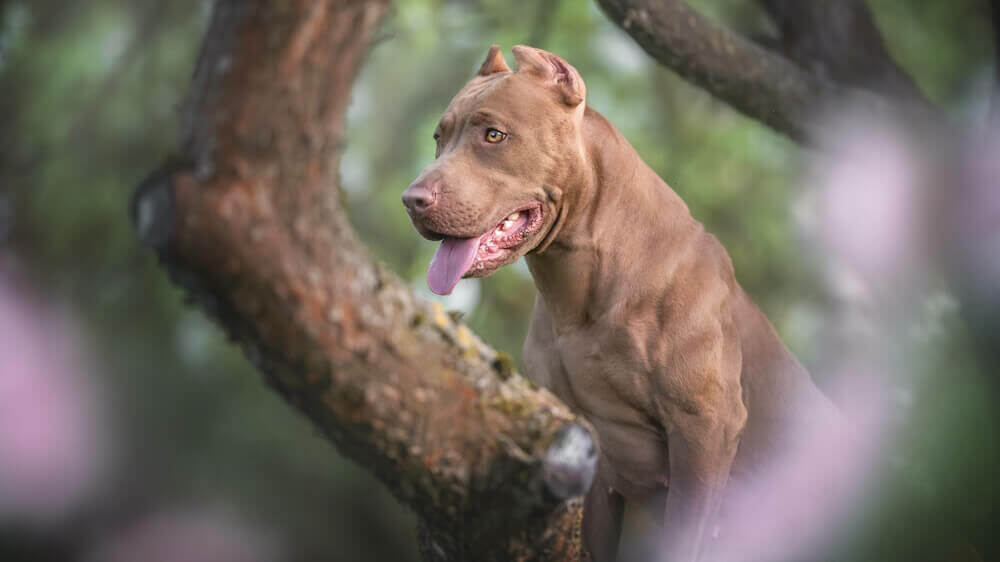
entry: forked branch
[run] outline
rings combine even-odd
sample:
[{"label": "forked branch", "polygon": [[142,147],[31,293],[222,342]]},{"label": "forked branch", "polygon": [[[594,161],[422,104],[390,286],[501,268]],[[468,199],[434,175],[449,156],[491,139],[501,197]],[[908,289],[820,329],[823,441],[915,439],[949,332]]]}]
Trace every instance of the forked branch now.
[{"label": "forked branch", "polygon": [[[838,81],[845,71],[826,58],[834,55],[824,48],[818,54],[808,50],[797,63],[777,51],[767,49],[716,23],[699,13],[682,0],[597,0],[608,17],[630,35],[649,55],[684,78],[745,114],[800,142],[812,143],[823,137],[823,117],[829,108],[853,103],[876,113],[916,116],[924,120],[939,121],[937,111],[927,103],[917,89],[887,55],[879,59],[880,71],[893,73],[894,79],[881,75],[879,84],[891,84],[910,93],[907,100],[892,100],[876,93],[887,91],[888,86],[862,89],[857,86],[876,83],[871,77],[862,80],[856,76],[876,71],[849,61],[842,66],[851,68],[851,80]],[[816,72],[818,61],[836,71]],[[800,28],[790,24],[782,28],[789,33]],[[876,29],[873,41],[884,50]],[[852,30],[867,28],[863,19]],[[857,55],[854,49],[848,49],[850,55]],[[810,66],[799,66],[810,61]],[[800,10],[811,11],[799,5]]]}]

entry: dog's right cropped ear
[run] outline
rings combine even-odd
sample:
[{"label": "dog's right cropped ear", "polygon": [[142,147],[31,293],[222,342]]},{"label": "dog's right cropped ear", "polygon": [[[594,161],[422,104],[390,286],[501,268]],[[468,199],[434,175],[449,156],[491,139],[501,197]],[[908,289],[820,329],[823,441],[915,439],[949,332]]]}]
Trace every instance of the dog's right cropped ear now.
[{"label": "dog's right cropped ear", "polygon": [[478,73],[479,76],[487,76],[499,72],[510,72],[511,70],[506,63],[499,45],[494,44],[491,47]]},{"label": "dog's right cropped ear", "polygon": [[563,102],[569,107],[578,107],[585,99],[585,85],[578,71],[563,59],[555,54],[539,49],[521,45],[513,47],[513,52],[518,65],[518,72],[526,72],[537,77],[550,86],[559,93]]}]

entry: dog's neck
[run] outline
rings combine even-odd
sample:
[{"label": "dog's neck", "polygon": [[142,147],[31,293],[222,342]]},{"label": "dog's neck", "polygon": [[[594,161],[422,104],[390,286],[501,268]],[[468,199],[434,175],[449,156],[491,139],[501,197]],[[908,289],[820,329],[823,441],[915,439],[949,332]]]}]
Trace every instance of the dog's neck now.
[{"label": "dog's neck", "polygon": [[565,214],[551,244],[542,252],[529,254],[526,259],[533,278],[556,327],[586,324],[611,311],[610,307],[624,305],[643,296],[635,293],[645,290],[633,283],[649,265],[644,256],[658,252],[673,238],[698,226],[679,197],[641,159],[634,149],[602,115],[588,108],[584,116],[583,141],[587,163],[562,198],[560,211]]}]

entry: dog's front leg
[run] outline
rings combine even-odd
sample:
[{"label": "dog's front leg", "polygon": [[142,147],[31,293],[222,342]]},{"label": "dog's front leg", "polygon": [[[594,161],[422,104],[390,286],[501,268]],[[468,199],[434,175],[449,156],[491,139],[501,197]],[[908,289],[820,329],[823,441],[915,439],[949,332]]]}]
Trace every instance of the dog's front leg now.
[{"label": "dog's front leg", "polygon": [[606,463],[601,462],[595,479],[590,490],[585,498],[583,526],[583,542],[593,562],[613,562],[616,557],[621,532],[624,509],[624,498],[611,487],[612,483]]},{"label": "dog's front leg", "polygon": [[718,514],[719,506],[746,419],[746,409],[737,395],[734,401],[732,396],[723,397],[715,404],[699,409],[698,413],[682,412],[674,416],[668,428],[670,479],[664,518],[664,531],[661,542],[662,562],[695,562],[705,553],[705,542],[710,536]]}]

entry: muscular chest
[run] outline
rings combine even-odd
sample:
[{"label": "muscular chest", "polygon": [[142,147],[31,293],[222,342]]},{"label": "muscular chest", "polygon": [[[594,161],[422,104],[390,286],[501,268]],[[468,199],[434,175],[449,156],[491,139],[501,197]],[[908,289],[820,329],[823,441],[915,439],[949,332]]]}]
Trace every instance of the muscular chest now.
[{"label": "muscular chest", "polygon": [[653,403],[651,396],[655,386],[652,377],[656,376],[638,342],[622,331],[604,326],[596,326],[592,329],[552,335],[548,342],[538,342],[526,345],[526,354],[530,351],[535,357],[530,363],[542,363],[547,386],[558,396],[587,418],[597,431],[604,460],[610,464],[615,474],[615,487],[626,496],[645,496],[667,481],[667,445],[664,434],[652,411]]},{"label": "muscular chest", "polygon": [[635,341],[623,330],[616,327],[595,326],[589,329],[581,329],[554,335],[551,351],[556,369],[553,375],[553,382],[558,388],[560,393],[571,397],[581,410],[596,417],[603,417],[618,421],[634,420],[649,412],[652,373],[642,351]]}]

